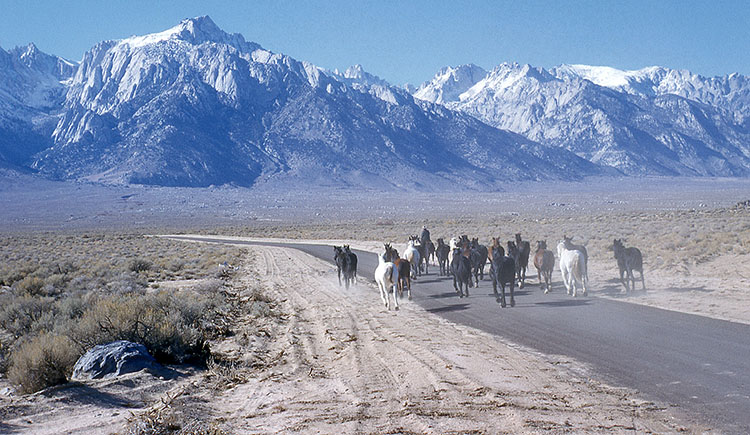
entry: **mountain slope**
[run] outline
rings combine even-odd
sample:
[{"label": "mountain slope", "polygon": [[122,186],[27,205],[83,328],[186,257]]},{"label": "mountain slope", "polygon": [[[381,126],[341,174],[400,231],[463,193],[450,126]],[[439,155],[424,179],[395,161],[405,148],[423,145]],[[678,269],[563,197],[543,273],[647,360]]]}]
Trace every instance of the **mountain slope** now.
[{"label": "mountain slope", "polygon": [[602,169],[570,153],[544,147],[521,136],[500,131],[470,117],[430,104],[416,102],[410,94],[354,67],[343,73],[325,71],[308,63],[268,51],[238,35],[224,33],[207,17],[198,17],[161,33],[99,43],[86,53],[68,89],[62,117],[53,134],[54,146],[38,154],[32,167],[54,178],[81,178],[97,181],[182,186],[200,186],[229,183],[248,185],[290,177],[306,182],[412,187],[417,189],[458,188],[494,188],[506,178],[543,179],[600,174]]},{"label": "mountain slope", "polygon": [[5,166],[20,167],[29,163],[32,155],[52,145],[50,135],[57,121],[56,116],[65,97],[67,82],[75,71],[76,65],[63,59],[43,53],[32,43],[25,47],[19,47],[6,51],[0,48],[0,160]]},{"label": "mountain slope", "polygon": [[[750,83],[745,77],[737,75],[708,79],[685,72],[656,68],[625,72],[605,67],[563,66],[550,70],[515,64],[501,64],[472,85],[470,80],[458,88],[452,86],[448,94],[453,97],[441,103],[448,107],[471,115],[496,127],[510,130],[536,141],[570,150],[590,161],[615,168],[627,174],[750,176]],[[442,69],[432,81],[425,84],[413,95],[438,103],[439,80],[444,74]]]}]

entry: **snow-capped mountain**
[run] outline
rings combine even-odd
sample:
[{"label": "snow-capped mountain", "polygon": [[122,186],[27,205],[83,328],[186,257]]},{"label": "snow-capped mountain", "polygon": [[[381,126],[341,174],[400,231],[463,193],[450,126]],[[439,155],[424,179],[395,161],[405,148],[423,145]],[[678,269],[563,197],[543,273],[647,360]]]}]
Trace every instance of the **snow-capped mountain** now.
[{"label": "snow-capped mountain", "polygon": [[565,65],[549,70],[505,63],[489,71],[473,65],[442,69],[433,79],[416,89],[397,88],[356,65],[343,72],[327,70],[265,49],[240,35],[223,32],[208,16],[185,20],[164,32],[97,43],[78,64],[42,53],[33,45],[0,52],[0,167],[26,168],[52,178],[175,186],[205,186],[213,184],[306,186],[312,185],[431,190],[497,189],[509,180],[566,179],[601,174],[750,175],[750,115],[747,78],[738,74],[707,79],[687,72],[655,67],[637,71],[618,71],[610,68]]},{"label": "snow-capped mountain", "polygon": [[622,71],[607,67],[564,65],[550,70],[524,65],[503,63],[477,80],[444,80],[447,69],[443,69],[414,93],[415,97],[438,103],[474,116],[496,127],[519,133],[532,140],[570,150],[590,161],[615,168],[627,174],[750,176],[750,82],[747,77],[736,74],[723,77],[705,78],[688,72],[656,67],[635,71]]},{"label": "snow-capped mountain", "polygon": [[41,173],[54,178],[177,186],[200,186],[229,183],[247,185],[285,180],[328,185],[395,186],[418,189],[471,188],[497,188],[506,178],[543,179],[600,174],[603,169],[564,150],[545,147],[517,134],[499,130],[472,117],[422,101],[355,66],[342,73],[327,71],[314,65],[268,51],[236,34],[223,32],[207,17],[188,19],[163,32],[96,44],[87,52],[66,85],[59,121],[51,135],[54,145],[36,154],[32,167]]},{"label": "snow-capped mountain", "polygon": [[21,167],[27,164],[32,155],[52,145],[50,134],[57,122],[56,116],[63,103],[68,83],[76,67],[75,63],[43,53],[32,43],[25,47],[19,47],[6,51],[0,48],[0,165],[14,167]]}]

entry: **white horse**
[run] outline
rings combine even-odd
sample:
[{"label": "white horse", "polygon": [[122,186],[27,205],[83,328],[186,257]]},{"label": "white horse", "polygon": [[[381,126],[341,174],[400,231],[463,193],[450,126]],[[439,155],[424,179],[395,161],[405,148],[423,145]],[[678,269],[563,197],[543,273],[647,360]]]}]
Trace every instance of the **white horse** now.
[{"label": "white horse", "polygon": [[386,261],[386,257],[387,253],[384,253],[378,256],[379,263],[374,273],[375,279],[380,291],[381,298],[386,308],[390,310],[388,293],[393,293],[393,297],[396,311],[399,309],[398,305],[397,290],[396,285],[398,282],[398,270],[393,262]]},{"label": "white horse", "polygon": [[419,266],[421,259],[420,253],[416,247],[419,242],[414,240],[409,240],[408,245],[402,257],[406,260],[410,262],[411,269],[412,273],[412,278],[416,280]]},{"label": "white horse", "polygon": [[448,259],[448,265],[451,265],[452,263],[454,250],[458,248],[458,240],[456,237],[452,237],[449,242],[450,252],[449,250]]},{"label": "white horse", "polygon": [[576,283],[582,287],[584,297],[587,293],[587,285],[588,281],[585,258],[583,252],[576,250],[567,250],[563,241],[560,241],[557,246],[558,256],[560,260],[560,269],[562,276],[563,282],[566,288],[568,295],[577,296]]}]

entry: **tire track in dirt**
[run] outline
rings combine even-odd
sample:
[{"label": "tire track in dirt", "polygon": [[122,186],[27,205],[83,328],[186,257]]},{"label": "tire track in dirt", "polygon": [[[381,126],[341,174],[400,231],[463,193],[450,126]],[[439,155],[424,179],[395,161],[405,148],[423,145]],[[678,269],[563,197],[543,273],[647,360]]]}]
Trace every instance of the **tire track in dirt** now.
[{"label": "tire track in dirt", "polygon": [[269,352],[285,352],[277,364],[263,369],[249,380],[211,399],[215,415],[231,432],[246,433],[269,432],[343,432],[462,433],[474,431],[500,433],[546,430],[588,432],[611,430],[675,431],[682,429],[663,409],[636,399],[632,392],[610,388],[575,376],[562,364],[557,366],[498,341],[494,337],[468,327],[452,324],[405,301],[400,311],[386,311],[373,287],[363,281],[347,290],[338,286],[335,270],[327,263],[298,251],[258,246],[248,258],[248,267],[255,275],[255,281],[279,302],[288,319],[269,341]]}]

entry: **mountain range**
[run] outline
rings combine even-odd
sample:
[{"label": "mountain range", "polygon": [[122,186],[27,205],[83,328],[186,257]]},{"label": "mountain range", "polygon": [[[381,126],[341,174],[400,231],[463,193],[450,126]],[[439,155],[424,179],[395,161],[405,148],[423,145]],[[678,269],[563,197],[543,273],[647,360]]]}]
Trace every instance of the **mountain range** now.
[{"label": "mountain range", "polygon": [[562,66],[548,70],[506,63],[489,72],[473,65],[442,69],[433,79],[412,90],[394,86],[356,66],[343,71],[331,71],[265,49],[240,35],[223,32],[209,17],[187,19],[167,31],[95,44],[78,63],[43,53],[32,44],[7,51],[0,49],[0,167],[36,173],[46,178],[169,186],[250,185],[282,186],[293,189],[311,185],[381,189],[452,190],[472,189],[495,190],[518,181],[573,179],[594,175],[674,175],[749,176],[750,170],[750,82],[738,74],[707,79],[684,71],[656,68],[627,72],[602,67]]}]

